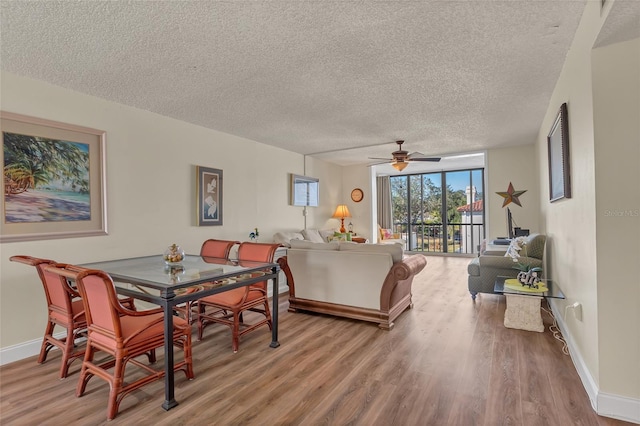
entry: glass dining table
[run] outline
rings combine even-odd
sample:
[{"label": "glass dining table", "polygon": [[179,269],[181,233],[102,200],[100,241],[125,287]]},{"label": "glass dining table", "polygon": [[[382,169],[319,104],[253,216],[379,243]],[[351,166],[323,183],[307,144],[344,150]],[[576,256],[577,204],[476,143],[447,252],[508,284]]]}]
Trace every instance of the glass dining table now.
[{"label": "glass dining table", "polygon": [[90,263],[79,265],[86,268],[102,270],[112,277],[118,293],[161,306],[164,311],[164,362],[165,400],[161,406],[167,411],[179,404],[175,398],[174,386],[173,317],[176,306],[186,304],[188,316],[190,312],[189,303],[206,296],[223,292],[267,280],[272,280],[272,340],[269,347],[275,348],[279,346],[278,337],[278,279],[280,268],[277,263],[266,263],[247,261],[232,261],[224,259],[204,257],[197,255],[186,255],[179,264],[167,264],[161,255],[148,256]]}]

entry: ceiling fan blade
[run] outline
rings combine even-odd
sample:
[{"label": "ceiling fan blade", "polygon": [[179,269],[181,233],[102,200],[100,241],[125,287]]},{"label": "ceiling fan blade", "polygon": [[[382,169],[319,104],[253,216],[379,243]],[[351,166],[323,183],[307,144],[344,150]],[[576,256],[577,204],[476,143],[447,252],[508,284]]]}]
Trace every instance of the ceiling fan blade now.
[{"label": "ceiling fan blade", "polygon": [[410,158],[409,161],[419,161],[434,162],[438,162],[442,159],[438,157],[426,157],[424,158]]},{"label": "ceiling fan blade", "polygon": [[402,149],[402,145],[404,141],[400,140],[395,142],[398,146],[398,149],[392,153],[392,159],[385,158],[373,157],[368,157],[369,159],[374,160],[385,160],[377,163],[369,164],[371,166],[379,164],[396,163],[406,163],[414,161],[429,162],[438,162],[442,159],[438,157],[425,157],[423,153],[418,152],[414,152],[410,153]]},{"label": "ceiling fan blade", "polygon": [[371,163],[366,166],[371,166],[384,164],[388,164],[393,162],[395,160],[386,160],[386,161]]}]

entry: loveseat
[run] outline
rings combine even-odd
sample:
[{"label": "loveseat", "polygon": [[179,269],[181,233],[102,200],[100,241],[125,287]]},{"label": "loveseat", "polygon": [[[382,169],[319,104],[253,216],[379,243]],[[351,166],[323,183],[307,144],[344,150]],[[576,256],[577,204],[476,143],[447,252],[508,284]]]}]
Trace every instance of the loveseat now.
[{"label": "loveseat", "polygon": [[335,231],[332,229],[325,229],[321,230],[315,229],[306,229],[299,231],[287,231],[277,232],[273,237],[274,242],[280,244],[285,247],[291,247],[290,242],[294,240],[317,242],[328,242],[335,235]]},{"label": "loveseat", "polygon": [[392,329],[396,318],[405,310],[412,307],[412,298],[411,287],[414,276],[426,267],[426,258],[419,254],[404,257],[403,249],[400,244],[379,245],[375,244],[360,244],[348,242],[315,243],[307,241],[292,240],[286,256],[277,260],[286,275],[289,288],[289,312],[310,311],[378,323],[379,327],[386,330]]},{"label": "loveseat", "polygon": [[[505,257],[505,251],[497,252],[485,251],[471,261],[468,265],[468,288],[472,298],[475,300],[477,293],[494,293],[494,287],[497,276],[506,276],[515,278],[519,271],[514,268],[516,265],[511,257]],[[525,238],[525,243],[523,248],[520,253],[519,263],[527,265],[531,267],[542,267],[546,236],[539,234],[532,234]]]}]

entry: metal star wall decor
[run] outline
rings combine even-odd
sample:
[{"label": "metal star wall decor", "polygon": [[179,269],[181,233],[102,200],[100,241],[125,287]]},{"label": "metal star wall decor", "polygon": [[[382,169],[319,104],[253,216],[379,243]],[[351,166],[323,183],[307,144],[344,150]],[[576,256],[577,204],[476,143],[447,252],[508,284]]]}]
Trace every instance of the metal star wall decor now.
[{"label": "metal star wall decor", "polygon": [[522,206],[518,197],[528,190],[522,190],[516,191],[510,181],[507,192],[495,192],[499,195],[504,198],[504,201],[502,207],[506,206],[512,202],[516,204],[521,207]]}]

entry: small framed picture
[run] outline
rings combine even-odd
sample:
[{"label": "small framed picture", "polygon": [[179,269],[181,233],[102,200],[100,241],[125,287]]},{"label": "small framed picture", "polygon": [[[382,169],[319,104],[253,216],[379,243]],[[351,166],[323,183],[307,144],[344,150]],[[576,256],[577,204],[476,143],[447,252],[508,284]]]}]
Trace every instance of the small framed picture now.
[{"label": "small framed picture", "polygon": [[223,171],[219,169],[196,166],[196,184],[197,192],[196,196],[197,204],[196,208],[197,212],[197,226],[218,226],[223,224]]},{"label": "small framed picture", "polygon": [[570,162],[569,149],[568,109],[566,103],[563,103],[555,119],[548,136],[549,187],[549,191],[550,201],[553,202],[565,198],[571,198]]}]

